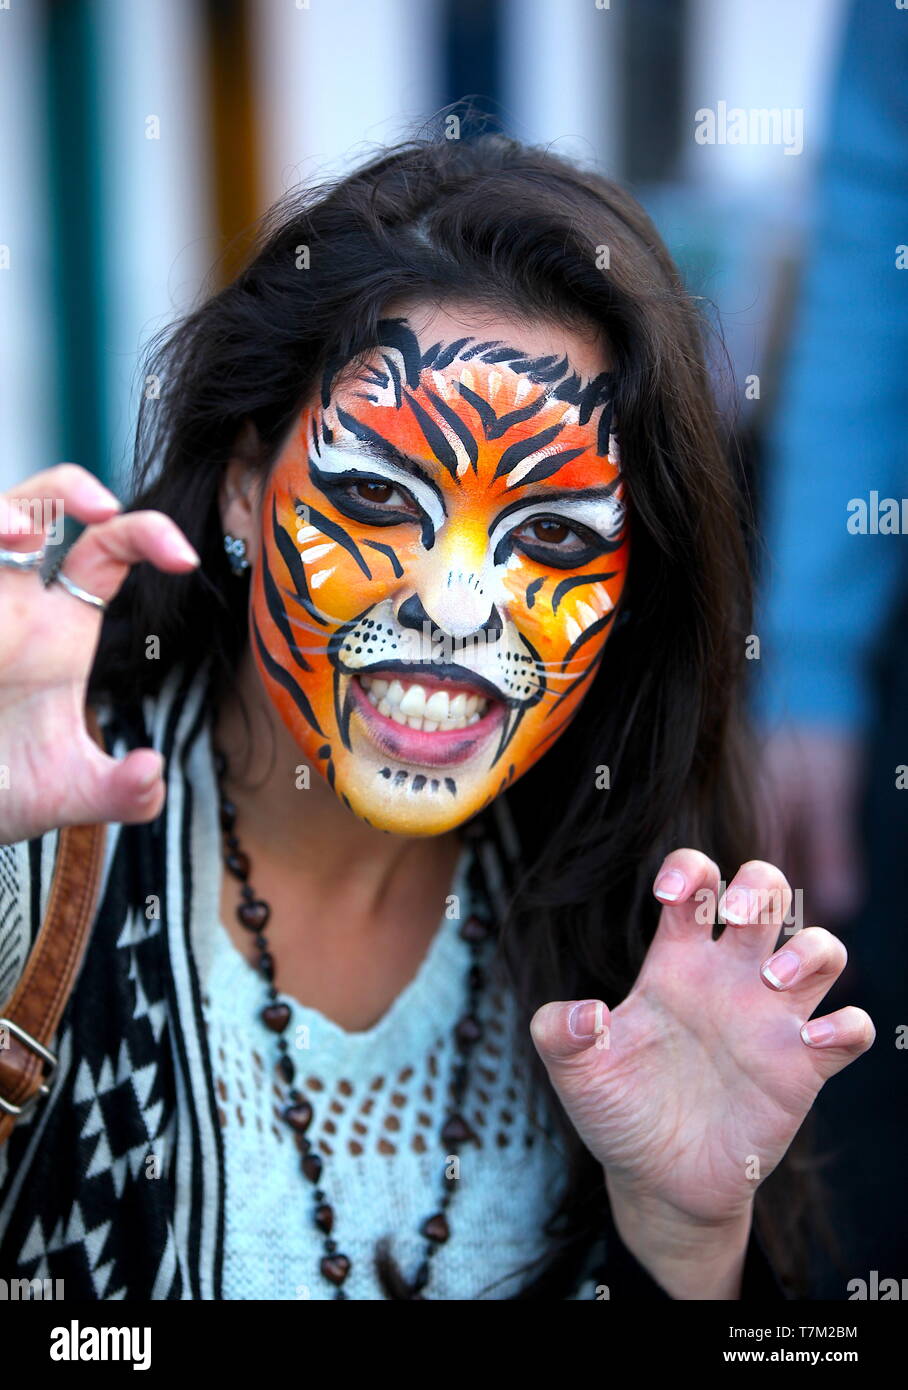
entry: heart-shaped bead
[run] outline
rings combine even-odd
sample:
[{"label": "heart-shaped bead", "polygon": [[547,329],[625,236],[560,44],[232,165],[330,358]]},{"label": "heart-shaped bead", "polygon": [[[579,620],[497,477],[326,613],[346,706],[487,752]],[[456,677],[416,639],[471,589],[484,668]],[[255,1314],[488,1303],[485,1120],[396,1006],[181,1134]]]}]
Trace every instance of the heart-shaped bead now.
[{"label": "heart-shaped bead", "polygon": [[266,902],[259,900],[254,901],[241,903],[236,910],[237,918],[244,927],[252,931],[259,931],[263,929],[270,919],[270,907]]},{"label": "heart-shaped bead", "polygon": [[323,1275],[336,1286],[340,1286],[348,1276],[351,1266],[350,1260],[341,1254],[323,1257],[320,1263],[320,1268]]},{"label": "heart-shaped bead", "polygon": [[450,1235],[450,1229],[443,1213],[438,1213],[425,1222],[422,1229],[423,1234],[429,1239],[436,1243],[441,1244],[447,1241]]},{"label": "heart-shaped bead", "polygon": [[282,1033],[287,1027],[291,1017],[291,1011],[288,1005],[281,1003],[267,1005],[262,1011],[261,1017],[266,1026],[275,1033]]},{"label": "heart-shaped bead", "polygon": [[441,1133],[442,1140],[447,1143],[461,1142],[475,1138],[473,1132],[462,1116],[454,1114],[446,1122]]},{"label": "heart-shaped bead", "polygon": [[305,1100],[293,1105],[286,1107],[282,1113],[286,1122],[298,1133],[304,1133],[311,1123],[313,1116],[312,1106]]}]

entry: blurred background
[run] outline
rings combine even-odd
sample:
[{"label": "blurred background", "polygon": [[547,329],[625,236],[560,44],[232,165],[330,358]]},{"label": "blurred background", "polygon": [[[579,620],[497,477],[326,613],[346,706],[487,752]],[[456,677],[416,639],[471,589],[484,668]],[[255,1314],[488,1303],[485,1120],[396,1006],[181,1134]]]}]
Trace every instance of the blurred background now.
[{"label": "blurred background", "polygon": [[[843,10],[837,0],[760,0],[617,0],[601,9],[591,0],[244,0],[15,0],[0,12],[0,119],[5,136],[0,203],[0,242],[9,248],[0,284],[3,330],[0,366],[0,486],[55,459],[76,460],[114,482],[131,448],[140,348],[150,335],[236,267],[244,249],[244,232],[275,198],[292,184],[350,168],[375,144],[401,138],[443,106],[470,95],[516,136],[589,161],[631,185],[650,208],[696,290],[717,302],[739,373],[767,372],[758,404],[765,406],[807,209],[806,188],[820,150]],[[773,145],[699,145],[694,140],[694,112],[723,98],[731,105],[803,109],[805,147],[795,156]]]},{"label": "blurred background", "polygon": [[259,216],[288,187],[342,172],[465,97],[518,139],[550,146],[625,183],[647,207],[714,329],[716,386],[757,512],[760,583],[752,700],[765,751],[754,776],[767,800],[766,841],[801,894],[802,926],[820,920],[843,935],[852,959],[832,1003],[858,1002],[873,1015],[879,1034],[871,1053],[824,1090],[814,1113],[840,1261],[817,1260],[816,1295],[843,1298],[847,1279],[908,1276],[900,1150],[904,1146],[908,1019],[904,998],[908,888],[908,589],[905,533],[847,526],[852,500],[908,496],[908,325],[903,278],[908,262],[908,13],[897,0],[427,0],[12,0],[0,5],[0,490],[58,460],[76,461],[123,490],[140,392],[142,348],[154,333],[236,272]]}]

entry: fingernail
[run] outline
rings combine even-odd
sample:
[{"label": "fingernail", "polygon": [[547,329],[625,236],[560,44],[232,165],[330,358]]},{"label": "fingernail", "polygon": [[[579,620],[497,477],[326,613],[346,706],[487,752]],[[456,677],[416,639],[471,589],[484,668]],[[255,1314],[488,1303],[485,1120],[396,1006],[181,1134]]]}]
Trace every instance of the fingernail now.
[{"label": "fingernail", "polygon": [[155,766],[144,774],[138,781],[138,788],[140,792],[146,792],[152,789],[159,781],[162,771],[163,763],[159,760]]},{"label": "fingernail", "polygon": [[820,1019],[806,1023],[801,1030],[801,1035],[804,1042],[810,1045],[822,1045],[827,1043],[835,1037],[835,1026],[827,1020]]},{"label": "fingernail", "polygon": [[730,890],[725,894],[719,909],[721,917],[735,924],[744,924],[748,922],[750,909],[749,894],[746,889],[736,888]]},{"label": "fingernail", "polygon": [[196,566],[200,565],[200,558],[196,551],[183,536],[172,536],[169,540],[169,544],[172,554],[178,559],[189,562]]},{"label": "fingernail", "polygon": [[800,964],[800,959],[796,953],[788,950],[783,950],[769,959],[762,968],[761,973],[764,979],[777,990],[791,984],[797,975]]},{"label": "fingernail", "polygon": [[95,479],[91,490],[93,495],[92,500],[99,505],[106,505],[120,511],[122,505],[119,499],[107,488]]},{"label": "fingernail", "polygon": [[654,887],[654,895],[668,901],[676,901],[684,891],[686,884],[685,876],[676,869],[671,869],[660,875]]},{"label": "fingernail", "polygon": [[568,1019],[569,1030],[573,1036],[579,1039],[588,1039],[600,1034],[604,1028],[604,1006],[602,1002],[593,1000],[580,1003],[574,1006]]}]

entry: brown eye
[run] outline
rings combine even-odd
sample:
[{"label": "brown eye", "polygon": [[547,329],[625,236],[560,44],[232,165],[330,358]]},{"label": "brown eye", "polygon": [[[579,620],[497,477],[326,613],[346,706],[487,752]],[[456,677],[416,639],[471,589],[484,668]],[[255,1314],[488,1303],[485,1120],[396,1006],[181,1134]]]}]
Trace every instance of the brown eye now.
[{"label": "brown eye", "polygon": [[553,520],[539,519],[533,525],[533,534],[535,538],[541,541],[557,544],[566,539],[570,533],[569,528],[562,522]]},{"label": "brown eye", "polygon": [[365,500],[377,503],[383,503],[388,501],[394,490],[390,483],[365,480],[355,484],[357,494]]},{"label": "brown eye", "polygon": [[531,560],[550,568],[577,569],[588,563],[603,553],[604,543],[601,538],[580,524],[567,521],[557,516],[545,515],[528,519],[523,528],[512,532],[513,543]]}]

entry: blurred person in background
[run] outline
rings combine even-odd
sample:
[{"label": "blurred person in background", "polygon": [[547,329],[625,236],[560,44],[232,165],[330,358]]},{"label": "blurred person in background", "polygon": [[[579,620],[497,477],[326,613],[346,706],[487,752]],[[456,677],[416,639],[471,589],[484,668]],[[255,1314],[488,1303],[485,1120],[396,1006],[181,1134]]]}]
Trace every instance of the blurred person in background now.
[{"label": "blurred person in background", "polygon": [[[905,1106],[892,1105],[893,1095],[904,1096],[906,1058],[898,1030],[905,1022],[905,905],[908,900],[908,545],[904,525],[908,486],[908,114],[908,15],[894,6],[860,2],[849,11],[835,89],[827,148],[819,172],[815,226],[807,253],[783,391],[769,440],[761,635],[764,649],[755,691],[756,710],[765,730],[770,820],[775,856],[804,895],[805,921],[841,927],[851,960],[837,988],[860,991],[878,1024],[880,1044],[857,1083],[850,1077],[818,1107],[836,1163],[829,1180],[849,1194],[842,1206],[852,1224],[840,1226],[842,1267],[830,1275],[830,1296],[841,1296],[841,1273],[860,1276],[871,1266],[904,1275],[905,1232],[890,1203],[901,1179],[900,1131]],[[856,1106],[867,1120],[853,1125]]]}]

